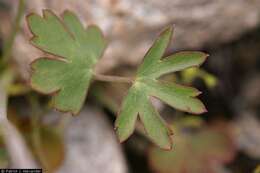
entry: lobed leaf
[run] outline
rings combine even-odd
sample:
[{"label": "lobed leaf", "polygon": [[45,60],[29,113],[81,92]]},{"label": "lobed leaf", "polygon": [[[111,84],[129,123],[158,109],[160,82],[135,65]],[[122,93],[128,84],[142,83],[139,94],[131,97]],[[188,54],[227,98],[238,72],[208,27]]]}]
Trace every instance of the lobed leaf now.
[{"label": "lobed leaf", "polygon": [[33,72],[31,78],[31,86],[38,91],[47,94],[54,94],[53,100],[53,104],[56,109],[66,112],[70,112],[73,114],[77,114],[80,110],[84,102],[86,95],[92,76],[92,72],[95,65],[102,54],[106,46],[106,43],[100,30],[95,26],[90,26],[85,30],[79,20],[72,12],[66,11],[63,14],[63,20],[61,20],[49,10],[43,10],[43,17],[36,14],[30,14],[27,18],[28,25],[34,36],[31,40],[32,44],[43,51],[56,56],[55,58],[50,58],[44,57],[37,59],[31,64]]},{"label": "lobed leaf", "polygon": [[[43,17],[36,14],[32,14],[27,17],[28,25],[33,35],[31,42],[35,46],[48,54],[54,55],[56,57],[43,57],[36,60],[31,64],[32,69],[31,84],[32,88],[40,92],[47,94],[53,94],[53,104],[56,109],[74,114],[79,112],[84,102],[93,74],[93,68],[101,56],[106,46],[106,43],[100,30],[95,26],[89,26],[86,30],[77,18],[71,11],[65,11],[61,20],[49,10],[43,10]],[[162,148],[167,149],[171,149],[171,131],[155,109],[150,101],[150,97],[156,97],[173,107],[180,110],[197,114],[205,112],[206,110],[203,104],[195,97],[201,93],[197,90],[172,83],[159,82],[158,78],[165,74],[182,70],[191,67],[198,66],[204,62],[207,55],[200,52],[183,52],[172,55],[164,59],[161,59],[171,39],[173,31],[172,27],[168,27],[158,38],[144,57],[144,61],[138,69],[136,77],[124,101],[120,112],[115,124],[120,141],[124,141],[133,133],[138,115],[143,124],[149,138],[155,143]]]},{"label": "lobed leaf", "polygon": [[[182,86],[174,83],[168,83],[159,81],[157,78],[167,73],[179,71],[194,66],[198,66],[204,62],[207,56],[207,54],[200,52],[180,52],[161,60],[162,57],[171,39],[173,30],[171,26],[163,32],[148,51],[144,58],[143,62],[138,69],[137,74],[129,93],[123,103],[121,112],[120,112],[115,125],[116,127],[119,140],[122,141],[129,137],[134,130],[136,120],[138,115],[145,128],[148,137],[156,144],[160,147],[165,149],[169,149],[172,147],[171,136],[171,131],[150,102],[150,97],[155,97],[175,108],[179,110],[196,114],[201,114],[207,110],[201,101],[195,97],[201,93],[194,88]],[[136,93],[134,97],[132,93]]]}]

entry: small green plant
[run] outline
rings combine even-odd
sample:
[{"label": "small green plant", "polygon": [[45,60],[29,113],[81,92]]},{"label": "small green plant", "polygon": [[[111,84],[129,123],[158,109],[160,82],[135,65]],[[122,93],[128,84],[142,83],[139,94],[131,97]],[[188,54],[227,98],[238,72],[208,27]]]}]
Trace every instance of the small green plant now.
[{"label": "small green plant", "polygon": [[74,13],[65,10],[60,20],[51,10],[43,10],[43,17],[36,14],[30,14],[27,18],[28,25],[33,35],[31,42],[33,45],[50,55],[54,55],[56,57],[44,57],[36,59],[32,64],[31,87],[41,93],[53,95],[52,101],[54,108],[64,112],[69,112],[74,115],[78,114],[84,102],[90,84],[92,80],[96,80],[114,82],[124,82],[131,85],[127,95],[124,100],[115,124],[116,131],[120,141],[124,141],[133,133],[138,115],[143,124],[147,135],[155,144],[164,149],[169,149],[172,147],[171,130],[166,124],[150,101],[150,97],[155,97],[175,108],[179,110],[196,114],[201,114],[207,110],[200,100],[195,97],[201,93],[193,88],[163,81],[159,79],[162,75],[201,65],[205,60],[208,55],[202,52],[190,51],[186,51],[174,54],[162,59],[162,57],[171,39],[173,31],[172,26],[163,31],[146,54],[134,77],[128,77],[110,76],[96,73],[95,66],[101,57],[107,44],[100,29],[95,26],[90,26],[85,29]]}]

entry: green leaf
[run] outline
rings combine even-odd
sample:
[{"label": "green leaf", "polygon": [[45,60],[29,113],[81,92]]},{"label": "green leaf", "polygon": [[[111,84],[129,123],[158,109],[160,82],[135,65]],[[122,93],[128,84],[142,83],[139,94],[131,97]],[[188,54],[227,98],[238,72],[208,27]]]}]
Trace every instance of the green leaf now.
[{"label": "green leaf", "polygon": [[199,78],[201,78],[204,82],[208,88],[213,88],[218,84],[218,80],[214,75],[207,72],[201,69],[199,69],[195,67],[194,68],[190,68],[181,72],[181,76],[183,81],[186,83],[191,83],[194,79]]},{"label": "green leaf", "polygon": [[92,76],[93,68],[102,54],[106,46],[106,43],[101,32],[97,26],[89,26],[86,30],[82,25],[76,16],[71,12],[65,11],[63,15],[63,20],[61,20],[49,10],[43,10],[43,17],[36,14],[30,14],[27,18],[28,25],[34,36],[31,40],[31,43],[38,48],[47,53],[55,56],[55,58],[44,57],[37,59],[31,65],[32,69],[31,84],[32,88],[40,92],[47,94],[54,94],[53,99],[53,106],[57,109],[66,112],[70,112],[73,114],[77,114],[80,110],[84,102],[86,95]]},{"label": "green leaf", "polygon": [[200,114],[206,111],[206,109],[202,102],[196,98],[200,93],[199,91],[193,88],[179,85],[174,83],[163,82],[158,80],[159,77],[165,74],[182,70],[191,67],[198,66],[204,62],[207,56],[207,54],[201,52],[189,51],[177,53],[163,59],[161,59],[171,39],[173,29],[170,27],[164,31],[154,43],[145,56],[143,62],[138,70],[135,80],[126,98],[123,102],[121,110],[117,119],[115,125],[119,139],[121,142],[127,139],[133,132],[138,115],[145,128],[148,137],[156,144],[160,147],[166,149],[171,149],[171,130],[166,124],[152,105],[150,101],[150,97],[155,97],[175,108],[179,110],[196,114]]}]

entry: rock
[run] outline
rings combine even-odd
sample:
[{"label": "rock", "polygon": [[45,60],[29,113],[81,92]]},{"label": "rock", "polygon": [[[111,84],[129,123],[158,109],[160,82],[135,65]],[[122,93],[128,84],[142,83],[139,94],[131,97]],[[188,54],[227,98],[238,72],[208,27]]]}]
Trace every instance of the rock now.
[{"label": "rock", "polygon": [[[62,0],[26,0],[27,8],[26,13],[33,12],[41,13],[42,9],[47,8],[51,9],[58,14],[62,13],[66,8],[76,12],[77,14],[85,24],[95,23],[100,26],[109,42],[109,45],[99,65],[97,70],[104,72],[120,64],[136,65],[140,62],[144,54],[152,43],[152,41],[160,31],[168,25],[174,24],[175,28],[174,39],[174,43],[170,47],[170,51],[177,49],[199,49],[204,46],[223,43],[235,39],[245,32],[257,26],[260,20],[260,0],[200,0],[191,0],[187,1],[179,0],[166,0],[162,1],[156,0],[89,0],[66,1]],[[23,23],[23,29],[14,46],[14,53],[15,57],[19,62],[24,61],[22,66],[26,67],[26,71],[23,68],[24,76],[28,78],[28,66],[29,62],[36,58],[37,51],[28,42],[30,35],[24,21]],[[13,6],[18,3],[16,0],[4,0]]]},{"label": "rock", "polygon": [[259,118],[260,98],[260,86],[259,73],[250,69],[245,76],[241,78],[240,91],[238,95],[234,98],[233,105],[234,110],[237,115],[233,123],[237,130],[236,137],[236,142],[239,148],[248,155],[253,158],[260,158],[260,123]]},{"label": "rock", "polygon": [[237,147],[251,157],[256,159],[260,158],[260,147],[259,149],[260,143],[260,135],[259,137],[260,129],[260,124],[257,118],[257,115],[252,112],[247,111],[243,111],[239,117],[240,118],[237,118],[233,124],[236,129],[236,135],[235,140],[236,138],[236,144],[239,146]]},{"label": "rock", "polygon": [[56,173],[70,173],[75,172],[80,173],[84,173],[88,172],[93,173],[100,173],[104,172],[109,173],[127,173],[127,168],[125,160],[123,156],[120,144],[118,143],[114,132],[107,118],[103,113],[92,107],[85,107],[78,116],[72,118],[67,127],[65,131],[65,141],[66,155],[64,163],[61,167]]}]

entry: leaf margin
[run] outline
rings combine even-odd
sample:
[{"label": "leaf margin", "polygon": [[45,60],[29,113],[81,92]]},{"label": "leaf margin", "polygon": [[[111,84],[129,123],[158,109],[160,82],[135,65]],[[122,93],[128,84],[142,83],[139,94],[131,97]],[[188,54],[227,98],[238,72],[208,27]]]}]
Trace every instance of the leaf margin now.
[{"label": "leaf margin", "polygon": [[[34,90],[44,95],[49,95],[52,97],[51,100],[51,107],[58,111],[59,112],[65,113],[69,113],[73,116],[74,116],[78,115],[80,111],[86,100],[88,92],[89,86],[89,84],[86,88],[86,93],[84,97],[84,100],[80,106],[79,110],[75,112],[74,111],[69,109],[65,110],[61,109],[56,106],[55,105],[53,97],[58,94],[61,89],[61,88],[56,90],[53,92],[44,92],[39,89],[38,89],[32,85],[32,76],[33,76],[35,72],[35,68],[33,66],[37,61],[41,59],[45,59],[63,62],[68,64],[68,61],[63,57],[53,53],[45,50],[41,48],[34,43],[33,44],[33,39],[37,38],[38,36],[32,32],[32,30],[29,23],[29,18],[34,15],[41,18],[42,19],[46,19],[46,13],[49,13],[53,15],[59,22],[62,26],[65,31],[69,33],[72,38],[74,39],[73,35],[66,26],[64,22],[62,21],[65,12],[69,12],[73,14],[76,14],[70,10],[64,10],[61,15],[62,18],[58,17],[51,9],[44,9],[40,11],[42,11],[42,15],[37,14],[39,13],[32,12],[28,14],[25,16],[26,20],[26,24],[31,34],[31,36],[29,40],[30,45],[31,45],[40,51],[48,55],[45,56],[47,57],[39,57],[35,59],[29,63],[30,69],[30,76],[28,81],[27,82],[30,87]],[[94,24],[89,24],[91,25],[83,26],[85,31],[90,27],[95,27],[100,31],[101,35],[102,38],[105,43],[105,45],[100,55],[99,60],[103,57],[105,51],[108,45],[107,39],[105,38],[104,34],[100,28],[100,27]],[[93,80],[93,72],[92,74],[89,82],[90,84]],[[97,63],[93,65],[92,70],[93,68],[94,70]],[[74,15],[77,17],[79,16]]]}]

